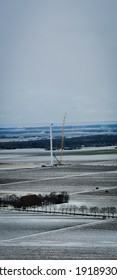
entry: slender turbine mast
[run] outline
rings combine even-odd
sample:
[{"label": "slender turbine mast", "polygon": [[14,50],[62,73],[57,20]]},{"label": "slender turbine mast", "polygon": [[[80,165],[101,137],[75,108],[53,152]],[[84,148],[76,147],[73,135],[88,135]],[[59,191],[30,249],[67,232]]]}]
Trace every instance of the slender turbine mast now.
[{"label": "slender turbine mast", "polygon": [[52,139],[53,141],[52,136],[52,127],[53,123],[51,123],[50,128],[50,145],[51,159],[51,168],[53,165],[53,142]]}]

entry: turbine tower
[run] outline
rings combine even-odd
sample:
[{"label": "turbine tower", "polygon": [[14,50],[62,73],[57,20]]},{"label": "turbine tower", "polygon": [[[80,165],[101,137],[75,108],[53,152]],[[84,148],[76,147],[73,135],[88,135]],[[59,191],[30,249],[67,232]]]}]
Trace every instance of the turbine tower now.
[{"label": "turbine tower", "polygon": [[52,139],[53,141],[52,134],[52,129],[53,123],[51,123],[50,126],[50,149],[51,163],[51,168],[53,165],[53,142]]}]

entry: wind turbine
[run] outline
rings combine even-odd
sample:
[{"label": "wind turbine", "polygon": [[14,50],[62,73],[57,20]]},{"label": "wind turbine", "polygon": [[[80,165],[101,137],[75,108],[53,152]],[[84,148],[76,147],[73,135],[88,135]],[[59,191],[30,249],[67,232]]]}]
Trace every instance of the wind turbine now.
[{"label": "wind turbine", "polygon": [[53,123],[51,123],[50,126],[50,149],[51,163],[51,167],[53,167],[53,143],[52,130]]}]

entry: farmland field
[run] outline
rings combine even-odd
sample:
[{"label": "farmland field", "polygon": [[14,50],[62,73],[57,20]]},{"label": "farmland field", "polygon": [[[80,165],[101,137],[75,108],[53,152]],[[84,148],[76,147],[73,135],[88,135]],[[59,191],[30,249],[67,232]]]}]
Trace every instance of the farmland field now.
[{"label": "farmland field", "polygon": [[[95,217],[90,218],[73,216],[34,213],[5,210],[2,209],[0,214],[0,259],[117,259],[117,218],[106,218],[105,220]],[[117,206],[117,154],[93,155],[75,155],[63,156],[63,166],[49,167],[49,155],[43,155],[37,151],[33,150],[11,151],[1,151],[0,168],[0,195],[13,194],[21,195],[31,193],[40,194],[47,194],[54,191],[55,192],[67,191],[70,196],[69,205],[75,205],[79,207],[83,205],[88,207],[95,206],[99,208]]]}]

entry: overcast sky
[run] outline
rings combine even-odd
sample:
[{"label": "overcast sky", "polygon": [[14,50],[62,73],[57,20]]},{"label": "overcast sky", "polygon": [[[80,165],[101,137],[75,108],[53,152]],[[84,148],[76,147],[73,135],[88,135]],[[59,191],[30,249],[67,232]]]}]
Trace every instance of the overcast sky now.
[{"label": "overcast sky", "polygon": [[67,122],[89,122],[112,121],[117,121],[117,0],[0,0],[0,126],[29,125],[52,122],[60,123],[65,113],[67,113]]}]

